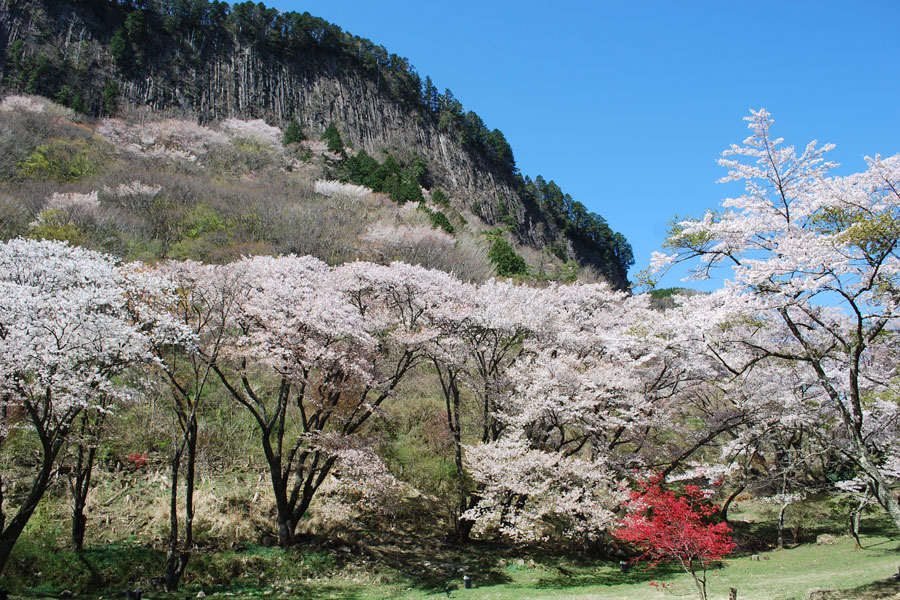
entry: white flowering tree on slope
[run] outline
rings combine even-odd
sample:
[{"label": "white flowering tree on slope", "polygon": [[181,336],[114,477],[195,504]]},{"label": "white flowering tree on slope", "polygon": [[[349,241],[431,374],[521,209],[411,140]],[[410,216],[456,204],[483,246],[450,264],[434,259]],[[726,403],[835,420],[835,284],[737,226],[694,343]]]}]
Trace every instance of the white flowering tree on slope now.
[{"label": "white flowering tree on slope", "polygon": [[[110,257],[58,242],[36,242],[17,239],[0,245],[0,445],[15,435],[35,434],[39,440],[40,460],[31,483],[26,485],[24,494],[14,493],[0,479],[0,571],[4,567],[13,547],[55,474],[59,455],[66,443],[75,420],[83,411],[95,407],[104,409],[108,401],[121,395],[124,391],[111,380],[131,363],[144,357],[147,350],[146,340],[132,324],[126,305],[122,272]],[[10,511],[10,502],[17,506],[15,512]]]},{"label": "white flowering tree on slope", "polygon": [[[176,590],[193,551],[193,534],[195,477],[199,427],[199,412],[213,373],[213,368],[232,326],[239,302],[245,297],[242,272],[227,265],[207,265],[191,261],[163,263],[151,268],[134,265],[128,270],[129,309],[146,333],[158,376],[163,386],[168,388],[174,420],[172,451],[170,456],[169,525],[164,585],[168,591]],[[179,487],[183,483],[183,496],[179,497]],[[179,521],[179,514],[184,514],[183,522]]]},{"label": "white flowering tree on slope", "polygon": [[868,170],[844,177],[827,175],[833,164],[823,159],[831,144],[819,148],[812,141],[801,154],[769,134],[772,121],[764,109],[747,116],[752,134],[740,145],[731,145],[719,162],[730,171],[723,181],[745,181],[745,194],[724,200],[722,213],[708,212],[703,219],[679,222],[666,243],[672,252],[653,256],[657,272],[682,261],[695,261],[694,277],[707,278],[711,268],[724,262],[733,266],[733,279],[714,295],[689,299],[712,352],[734,373],[775,358],[794,362],[798,368],[809,369],[839,417],[843,436],[839,448],[859,469],[877,499],[900,530],[900,506],[889,490],[893,454],[870,442],[868,423],[877,394],[889,386],[897,365],[892,349],[897,332],[898,302],[900,298],[900,156],[867,158]]},{"label": "white flowering tree on slope", "polygon": [[663,316],[649,308],[645,298],[630,298],[603,285],[573,285],[547,289],[529,308],[532,324],[544,323],[518,342],[522,347],[517,360],[504,369],[504,385],[495,389],[491,410],[496,435],[484,437],[479,444],[465,446],[465,462],[476,485],[475,498],[462,518],[474,523],[477,531],[494,530],[511,539],[522,542],[547,539],[555,535],[591,543],[615,522],[614,509],[624,498],[618,485],[636,467],[641,466],[647,430],[666,425],[671,394],[685,372],[659,333]]},{"label": "white flowering tree on slope", "polygon": [[283,547],[296,543],[296,527],[335,467],[342,471],[344,483],[353,478],[353,468],[346,463],[367,454],[358,432],[389,398],[405,375],[421,358],[421,346],[428,335],[422,329],[423,313],[439,302],[440,291],[451,279],[450,275],[397,263],[388,267],[358,261],[334,269],[311,257],[254,257],[233,266],[244,271],[250,286],[236,320],[236,333],[214,370],[233,399],[250,413],[256,423],[275,499],[279,542]]},{"label": "white flowering tree on slope", "polygon": [[[546,332],[552,308],[548,302],[551,292],[492,280],[480,285],[464,284],[455,280],[442,288],[443,304],[440,310],[429,310],[429,316],[436,335],[430,338],[427,347],[428,356],[438,375],[448,428],[453,444],[458,492],[457,518],[453,535],[462,542],[468,539],[475,521],[462,515],[476,506],[481,500],[482,482],[475,481],[474,490],[467,474],[463,439],[476,436],[484,443],[497,441],[506,425],[497,417],[504,397],[511,385],[509,374],[514,365],[526,355],[525,341]],[[465,418],[464,401],[468,394],[474,404],[474,418]]]}]

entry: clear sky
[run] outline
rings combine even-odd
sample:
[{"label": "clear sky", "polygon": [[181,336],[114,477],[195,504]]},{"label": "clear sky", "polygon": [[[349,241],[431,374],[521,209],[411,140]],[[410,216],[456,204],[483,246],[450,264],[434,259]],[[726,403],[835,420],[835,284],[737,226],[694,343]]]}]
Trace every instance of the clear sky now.
[{"label": "clear sky", "polygon": [[[633,245],[636,262],[631,275],[648,264],[651,251],[660,249],[668,221],[675,215],[699,215],[741,189],[714,182],[726,172],[715,163],[723,149],[746,138],[745,116],[750,108],[766,107],[775,119],[774,133],[800,149],[811,139],[838,144],[829,157],[841,163],[840,174],[863,170],[865,155],[900,153],[900,1],[667,1],[645,2],[494,0],[443,2],[396,0],[386,2],[335,0],[269,0],[266,4],[283,10],[308,11],[409,59],[423,78],[429,74],[439,89],[450,88],[467,110],[475,110],[489,127],[504,131],[522,173],[555,180],[563,190],[602,216]],[[669,277],[662,285],[681,285],[678,277]]]}]

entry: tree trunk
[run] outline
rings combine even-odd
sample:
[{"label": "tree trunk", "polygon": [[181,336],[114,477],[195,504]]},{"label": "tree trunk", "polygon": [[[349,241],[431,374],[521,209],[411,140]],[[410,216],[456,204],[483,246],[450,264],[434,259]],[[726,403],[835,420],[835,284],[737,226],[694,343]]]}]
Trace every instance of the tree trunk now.
[{"label": "tree trunk", "polygon": [[860,510],[855,510],[851,517],[851,524],[850,531],[855,543],[855,549],[862,549],[863,547],[860,540],[860,523],[861,517]]},{"label": "tree trunk", "polygon": [[[279,419],[284,417],[280,414],[275,421],[275,427],[260,420],[259,422],[262,446],[269,470],[271,484],[276,505],[276,521],[278,532],[278,546],[283,547],[289,547],[295,544],[295,528],[292,522],[292,511],[288,500],[287,479],[283,473],[283,461],[281,453],[283,430],[283,424],[279,426]],[[276,436],[275,440],[277,449],[273,448],[272,441],[272,434]],[[224,378],[220,371],[220,377]]]},{"label": "tree trunk", "polygon": [[[193,542],[192,529],[194,514],[193,503],[197,434],[198,427],[196,416],[192,414],[187,418],[182,447],[174,454],[172,462],[172,484],[170,500],[170,531],[164,578],[165,591],[172,592],[177,591],[180,580],[190,559]],[[178,482],[181,459],[184,454],[186,459],[185,472],[185,520],[183,541],[179,543],[178,511]]]},{"label": "tree trunk", "polygon": [[449,398],[447,405],[449,423],[454,442],[454,454],[456,470],[458,481],[458,504],[460,517],[455,525],[455,536],[457,541],[462,542],[468,541],[474,522],[461,516],[469,509],[469,497],[462,457],[461,430],[460,421],[460,400],[458,391],[453,395],[452,416]]},{"label": "tree trunk", "polygon": [[742,484],[735,490],[728,497],[720,510],[720,518],[726,523],[728,523],[728,512],[730,507],[733,502],[738,496],[746,487]]},{"label": "tree trunk", "polygon": [[[81,438],[78,443],[76,463],[73,473],[69,476],[69,486],[73,501],[72,524],[72,541],[74,549],[79,552],[83,550],[87,519],[85,513],[87,498],[91,486],[92,474],[96,453],[96,447],[92,439],[97,431],[89,431],[90,417],[85,411],[81,418]],[[94,424],[96,430],[102,429],[103,413]]]},{"label": "tree trunk", "polygon": [[700,600],[707,600],[706,586],[705,569],[704,572],[704,577],[700,578],[696,573],[692,559],[687,565],[686,569],[693,579],[697,588]]},{"label": "tree trunk", "polygon": [[167,592],[176,592],[180,575],[177,574],[178,552],[178,490],[180,465],[183,448],[176,451],[171,463],[171,479],[169,517],[169,536],[164,578],[164,585]]},{"label": "tree trunk", "polygon": [[0,532],[0,572],[1,574],[12,552],[13,548],[49,485],[51,479],[56,458],[62,446],[62,442],[55,442],[44,446],[44,454],[41,467],[32,484],[30,491],[14,517],[10,521],[3,520],[3,528]]},{"label": "tree trunk", "polygon": [[288,547],[294,545],[295,541],[295,529],[292,520],[292,512],[287,497],[287,492],[285,483],[282,479],[280,472],[280,460],[278,465],[271,465],[271,481],[275,498],[276,506],[276,519],[278,531],[278,543],[280,547]]},{"label": "tree trunk", "polygon": [[305,458],[298,466],[297,480],[288,505],[291,511],[290,529],[295,544],[297,540],[296,529],[304,515],[308,510],[317,491],[327,477],[337,460],[335,457],[324,458],[321,465],[318,464],[321,456],[317,450],[313,455],[313,459],[308,467],[310,471],[304,479],[299,469],[305,462]]},{"label": "tree trunk", "polygon": [[890,517],[898,531],[900,531],[900,506],[897,499],[893,494],[888,484],[884,480],[878,472],[877,478],[873,478],[875,481],[875,495],[879,503],[886,511]]},{"label": "tree trunk", "polygon": [[454,454],[456,473],[458,481],[457,498],[456,504],[460,515],[454,524],[453,536],[458,541],[463,542],[467,541],[475,523],[461,517],[470,507],[469,491],[466,483],[465,472],[462,458],[461,427],[460,417],[461,409],[461,397],[457,378],[458,374],[451,368],[444,369],[438,361],[433,360],[438,374],[444,398],[447,422],[454,444]]},{"label": "tree trunk", "polygon": [[868,494],[866,494],[860,501],[856,509],[851,513],[850,532],[855,542],[855,549],[862,549],[863,547],[860,540],[860,528],[861,514],[868,502]]},{"label": "tree trunk", "polygon": [[[466,519],[460,518],[458,521],[456,539],[460,542],[464,543],[470,541],[471,537],[471,532],[475,525],[475,521],[471,519]],[[477,506],[479,499],[477,495],[471,495],[465,510],[470,510],[476,506]]]},{"label": "tree trunk", "polygon": [[784,503],[779,512],[777,527],[777,550],[784,550],[784,540],[785,518],[785,514],[788,507],[790,503]]}]

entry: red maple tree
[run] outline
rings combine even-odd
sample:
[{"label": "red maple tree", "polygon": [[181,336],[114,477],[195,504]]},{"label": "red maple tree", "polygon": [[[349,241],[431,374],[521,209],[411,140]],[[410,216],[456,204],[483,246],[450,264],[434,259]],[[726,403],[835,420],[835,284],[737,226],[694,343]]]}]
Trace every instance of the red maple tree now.
[{"label": "red maple tree", "polygon": [[706,572],[710,562],[721,558],[730,553],[736,546],[729,536],[730,530],[726,523],[710,523],[709,519],[719,508],[706,502],[705,494],[696,486],[685,486],[684,494],[680,496],[661,488],[661,476],[656,476],[641,483],[638,490],[631,492],[629,501],[624,504],[630,513],[620,521],[621,528],[614,533],[618,538],[631,543],[644,551],[634,561],[647,560],[653,565],[665,562],[678,561],[684,570],[691,575],[697,587],[701,600],[706,600]]}]

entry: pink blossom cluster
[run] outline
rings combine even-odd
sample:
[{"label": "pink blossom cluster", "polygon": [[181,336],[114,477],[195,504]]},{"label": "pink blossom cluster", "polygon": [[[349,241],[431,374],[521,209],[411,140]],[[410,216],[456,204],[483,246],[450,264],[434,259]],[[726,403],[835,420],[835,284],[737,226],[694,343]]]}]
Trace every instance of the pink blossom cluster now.
[{"label": "pink blossom cluster", "polygon": [[69,120],[75,120],[77,114],[73,110],[44,98],[39,96],[23,95],[7,95],[0,104],[0,112],[18,112],[42,114],[52,117],[63,118]]},{"label": "pink blossom cluster", "polygon": [[281,149],[281,130],[258,119],[247,121],[231,118],[220,123],[217,129],[181,119],[168,119],[143,123],[131,123],[115,118],[107,118],[97,127],[97,132],[121,151],[142,157],[200,164],[204,155],[218,147],[228,146],[243,139],[269,148]]},{"label": "pink blossom cluster", "polygon": [[267,146],[280,146],[283,134],[279,128],[268,125],[263,119],[247,120],[243,120],[235,118],[229,118],[220,123],[220,129],[232,139],[243,139],[258,143]]},{"label": "pink blossom cluster", "polygon": [[315,181],[315,193],[326,196],[340,196],[358,199],[362,199],[372,195],[374,191],[363,186],[331,180],[320,180]]}]

